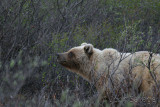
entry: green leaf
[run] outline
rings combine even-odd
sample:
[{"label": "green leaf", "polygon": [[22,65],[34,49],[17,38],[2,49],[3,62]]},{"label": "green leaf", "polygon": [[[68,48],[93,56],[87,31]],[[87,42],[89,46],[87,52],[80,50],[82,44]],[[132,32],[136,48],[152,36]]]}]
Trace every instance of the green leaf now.
[{"label": "green leaf", "polygon": [[13,68],[15,64],[15,61],[13,60],[11,60],[10,65],[11,68]]}]

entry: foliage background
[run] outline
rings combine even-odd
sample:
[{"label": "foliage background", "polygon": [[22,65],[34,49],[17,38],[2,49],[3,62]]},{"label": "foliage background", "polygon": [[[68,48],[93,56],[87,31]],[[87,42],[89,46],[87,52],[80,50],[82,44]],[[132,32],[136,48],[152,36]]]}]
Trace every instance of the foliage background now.
[{"label": "foliage background", "polygon": [[[96,99],[91,97],[96,94],[95,87],[80,77],[66,70],[56,62],[56,53],[62,52],[66,51],[72,47],[79,45],[83,42],[87,42],[92,44],[97,48],[102,49],[111,47],[123,52],[133,52],[143,50],[151,51],[159,54],[160,38],[160,0],[1,0],[0,3],[0,106],[36,106],[77,106],[75,107],[83,106],[87,106]],[[125,105],[129,106],[134,104],[126,101],[122,101],[121,105]],[[97,103],[95,106],[105,106]],[[106,107],[109,103],[105,103]],[[139,103],[143,105],[145,104]]]}]

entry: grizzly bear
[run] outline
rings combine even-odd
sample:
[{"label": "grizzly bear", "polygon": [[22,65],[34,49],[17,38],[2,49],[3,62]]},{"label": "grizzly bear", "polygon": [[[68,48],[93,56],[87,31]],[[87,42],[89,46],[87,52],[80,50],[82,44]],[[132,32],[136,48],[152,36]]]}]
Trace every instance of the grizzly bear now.
[{"label": "grizzly bear", "polygon": [[116,93],[129,92],[133,91],[133,88],[139,93],[148,97],[153,97],[155,93],[159,86],[160,74],[160,55],[156,54],[146,51],[142,51],[131,53],[121,53],[116,50],[117,49],[108,48],[101,50],[94,48],[92,44],[83,43],[79,46],[73,48],[66,52],[57,54],[57,61],[63,66],[70,71],[75,73],[81,76],[85,79],[91,83],[95,85],[96,88],[99,93],[107,98],[110,97],[111,93],[115,95]]}]

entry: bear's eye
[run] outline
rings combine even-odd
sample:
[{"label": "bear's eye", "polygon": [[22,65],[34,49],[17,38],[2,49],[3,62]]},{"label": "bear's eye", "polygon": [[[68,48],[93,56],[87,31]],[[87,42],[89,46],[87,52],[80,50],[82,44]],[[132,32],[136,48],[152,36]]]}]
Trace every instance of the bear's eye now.
[{"label": "bear's eye", "polygon": [[74,53],[73,52],[69,52],[68,57],[72,58],[74,55]]}]

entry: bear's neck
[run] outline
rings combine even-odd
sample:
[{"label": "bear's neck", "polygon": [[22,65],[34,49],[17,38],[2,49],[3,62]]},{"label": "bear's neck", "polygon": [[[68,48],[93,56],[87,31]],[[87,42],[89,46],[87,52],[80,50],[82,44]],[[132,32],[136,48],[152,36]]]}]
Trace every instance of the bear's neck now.
[{"label": "bear's neck", "polygon": [[79,75],[80,75],[85,79],[91,83],[95,84],[94,85],[98,82],[101,77],[102,79],[102,76],[106,76],[107,75],[106,72],[104,72],[106,68],[105,61],[103,61],[104,59],[103,55],[101,50],[96,49],[96,51],[94,51],[92,56],[91,56],[89,61],[84,61],[82,69],[79,70]]},{"label": "bear's neck", "polygon": [[108,54],[104,52],[106,51],[110,51],[111,49],[102,50],[104,51],[102,52],[103,51],[97,49],[94,53],[95,54],[91,56],[94,56],[90,58],[92,58],[92,60],[90,64],[85,64],[90,66],[86,67],[88,69],[83,70],[86,71],[88,73],[87,80],[91,83],[93,83],[96,87],[103,86],[102,84],[106,84],[108,80],[109,71],[114,71],[111,69],[114,69],[114,65],[115,67],[118,60],[119,62],[119,57],[120,57],[117,51],[112,52],[114,53]]}]

